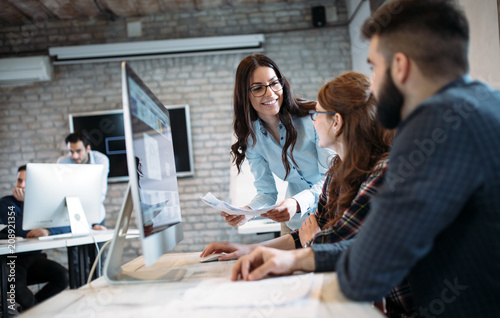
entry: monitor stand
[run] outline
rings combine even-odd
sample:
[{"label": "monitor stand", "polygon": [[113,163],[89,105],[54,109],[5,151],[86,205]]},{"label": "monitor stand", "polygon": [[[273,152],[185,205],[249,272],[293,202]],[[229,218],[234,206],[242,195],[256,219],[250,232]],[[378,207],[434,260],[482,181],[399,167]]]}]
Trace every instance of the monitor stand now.
[{"label": "monitor stand", "polygon": [[85,236],[90,235],[90,229],[80,198],[75,196],[76,197],[66,197],[66,205],[69,217],[71,232],[67,233],[52,235],[38,237],[39,240],[53,240],[63,238],[69,238],[74,237]]},{"label": "monitor stand", "polygon": [[[109,284],[147,283],[152,282],[171,282],[181,280],[184,276],[186,270],[182,269],[158,269],[141,271],[137,270],[133,271],[127,271],[122,268],[122,259],[124,246],[132,215],[133,209],[133,204],[132,199],[130,182],[126,191],[125,198],[121,208],[108,255],[105,262],[104,275]],[[142,236],[142,231],[141,229],[139,235]]]},{"label": "monitor stand", "polygon": [[89,235],[90,231],[89,225],[85,214],[79,197],[66,197],[66,203],[69,216],[71,231],[72,236],[82,236]]}]

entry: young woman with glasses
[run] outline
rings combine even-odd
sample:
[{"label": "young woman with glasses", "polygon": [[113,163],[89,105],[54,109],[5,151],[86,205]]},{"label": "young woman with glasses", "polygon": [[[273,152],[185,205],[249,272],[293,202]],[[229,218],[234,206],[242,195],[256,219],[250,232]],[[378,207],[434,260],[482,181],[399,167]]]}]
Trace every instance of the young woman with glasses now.
[{"label": "young woman with glasses", "polygon": [[[308,215],[314,212],[328,166],[328,161],[334,153],[317,146],[318,138],[308,114],[316,105],[316,101],[306,101],[295,97],[288,81],[282,74],[274,61],[260,53],[245,57],[240,63],[236,72],[234,95],[234,131],[237,139],[230,149],[239,173],[243,162],[247,159],[254,177],[257,194],[245,208],[252,209],[273,205],[276,203],[278,192],[276,188],[273,173],[279,178],[288,182],[287,197],[278,207],[262,215],[278,222],[287,222],[288,227],[294,230],[298,228]],[[221,212],[228,224],[235,226],[243,225],[248,219],[244,216],[235,216]],[[286,228],[281,232],[290,232]]]}]

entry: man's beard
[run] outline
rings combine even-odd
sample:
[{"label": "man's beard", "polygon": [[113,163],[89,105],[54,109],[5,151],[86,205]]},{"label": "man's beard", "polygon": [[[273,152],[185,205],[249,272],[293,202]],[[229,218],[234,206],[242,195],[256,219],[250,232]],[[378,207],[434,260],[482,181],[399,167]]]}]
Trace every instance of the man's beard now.
[{"label": "man's beard", "polygon": [[404,102],[404,98],[400,91],[398,90],[393,81],[391,75],[391,68],[389,67],[386,71],[385,77],[380,88],[377,100],[377,116],[378,120],[382,126],[388,129],[392,129],[396,128],[399,124],[401,120],[401,110]]}]

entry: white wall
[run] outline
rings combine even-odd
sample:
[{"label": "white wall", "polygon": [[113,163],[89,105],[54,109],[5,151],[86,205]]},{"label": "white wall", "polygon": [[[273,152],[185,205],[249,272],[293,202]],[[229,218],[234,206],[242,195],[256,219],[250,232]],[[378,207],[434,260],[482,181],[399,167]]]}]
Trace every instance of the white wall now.
[{"label": "white wall", "polygon": [[[257,191],[254,185],[254,178],[252,174],[247,160],[244,160],[239,175],[235,164],[231,163],[230,178],[230,201],[229,203],[235,206],[240,207],[247,205],[254,198],[257,193]],[[278,193],[277,202],[282,202],[285,198],[288,183],[274,176]],[[235,142],[235,138],[233,136],[233,143]]]},{"label": "white wall", "polygon": [[500,42],[497,0],[458,0],[463,7],[469,21],[470,29],[470,50],[469,54],[470,68],[470,73],[473,78],[479,79],[491,85],[497,89],[500,89]]},{"label": "white wall", "polygon": [[[462,5],[469,21],[470,29],[470,50],[469,54],[470,68],[470,74],[473,78],[482,80],[500,90],[500,45],[498,0],[459,0],[460,5]],[[352,68],[356,71],[371,75],[366,60],[368,52],[368,42],[363,40],[360,35],[360,29],[365,19],[370,16],[370,8],[369,1],[357,0],[347,0],[348,15],[351,16],[360,2],[363,2],[360,9],[352,21],[349,26],[349,30],[351,41]]]},{"label": "white wall", "polygon": [[357,7],[361,2],[361,6],[349,25],[349,32],[351,44],[351,48],[352,70],[371,76],[371,72],[367,60],[369,45],[369,41],[363,40],[360,31],[363,23],[371,15],[369,1],[357,0],[347,0],[348,17],[352,17]]},{"label": "white wall", "polygon": [[[230,189],[230,203],[235,206],[240,207],[247,205],[254,198],[257,193],[256,189],[254,185],[254,178],[252,174],[247,160],[245,160],[242,165],[242,169],[240,174],[237,173],[236,165],[232,164],[231,166]],[[285,198],[288,183],[274,176],[276,184],[278,191],[278,195],[277,202],[282,202]]]}]

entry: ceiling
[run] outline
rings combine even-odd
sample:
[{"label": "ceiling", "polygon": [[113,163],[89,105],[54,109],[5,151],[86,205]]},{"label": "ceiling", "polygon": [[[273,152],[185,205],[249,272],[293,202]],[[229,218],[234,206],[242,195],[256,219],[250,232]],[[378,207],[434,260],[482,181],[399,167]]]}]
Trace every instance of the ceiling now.
[{"label": "ceiling", "polygon": [[37,21],[56,20],[79,19],[92,18],[101,16],[111,20],[121,17],[143,16],[165,12],[185,12],[206,10],[217,8],[242,6],[252,4],[265,4],[285,2],[311,2],[306,0],[203,0],[0,0],[0,23],[9,24],[16,24],[25,22],[28,20]]}]

